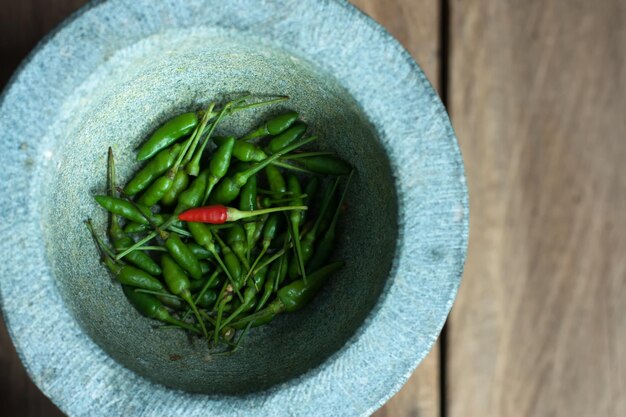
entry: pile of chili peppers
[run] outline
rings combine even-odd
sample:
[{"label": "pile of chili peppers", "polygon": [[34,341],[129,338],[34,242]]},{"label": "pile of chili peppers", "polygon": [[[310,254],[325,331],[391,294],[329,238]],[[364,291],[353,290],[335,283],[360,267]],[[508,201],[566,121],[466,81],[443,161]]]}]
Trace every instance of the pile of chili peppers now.
[{"label": "pile of chili peppers", "polygon": [[[241,138],[214,136],[215,130],[222,120],[246,109],[282,102],[286,97],[250,103],[250,96],[227,102],[218,110],[215,102],[205,110],[178,115],[159,127],[138,150],[137,159],[146,163],[123,188],[117,188],[113,153],[109,147],[107,195],[97,195],[94,200],[110,213],[108,243],[96,233],[90,220],[86,221],[104,264],[121,284],[128,301],[143,315],[164,323],[158,328],[178,328],[207,339],[210,347],[223,347],[228,352],[235,351],[250,328],[269,323],[279,314],[298,310],[307,304],[333,273],[343,266],[343,262],[330,262],[338,219],[353,171],[350,165],[332,153],[304,150],[316,137],[305,137],[307,126],[294,111],[278,114]],[[338,189],[343,176],[347,176],[342,193]]]}]

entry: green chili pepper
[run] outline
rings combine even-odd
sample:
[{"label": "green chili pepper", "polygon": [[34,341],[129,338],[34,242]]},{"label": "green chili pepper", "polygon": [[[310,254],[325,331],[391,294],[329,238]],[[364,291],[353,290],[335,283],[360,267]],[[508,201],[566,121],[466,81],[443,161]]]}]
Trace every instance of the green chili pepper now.
[{"label": "green chili pepper", "polygon": [[125,285],[129,285],[132,287],[142,288],[153,291],[162,291],[165,289],[159,280],[146,272],[128,265],[120,266],[116,264],[116,266],[108,265],[110,270],[111,270],[119,282]]},{"label": "green chili pepper", "polygon": [[[185,142],[174,163],[163,176],[158,178],[141,197],[140,202],[150,205],[155,204],[166,196],[171,204],[176,199],[179,193],[183,192],[188,182],[188,177],[187,172],[191,172],[193,175],[197,175],[198,171],[186,165],[186,169],[180,170],[181,164],[187,164],[187,158],[191,159],[191,155],[204,131],[209,119],[213,114],[212,112],[214,104],[211,104],[205,113],[199,125],[195,130],[192,136]],[[200,163],[194,159],[193,163]]]},{"label": "green chili pepper", "polygon": [[271,323],[277,314],[269,314],[267,311],[263,314],[258,316],[255,314],[248,317],[253,317],[250,319],[245,321],[241,320],[231,324],[230,327],[239,330],[246,328],[253,327],[259,327]]},{"label": "green chili pepper", "polygon": [[187,245],[191,251],[198,260],[202,260],[210,258],[213,255],[208,250],[201,246],[195,243],[188,243]]},{"label": "green chili pepper", "polygon": [[267,208],[275,205],[289,202],[293,202],[294,200],[298,200],[303,201],[301,200],[308,197],[308,195],[306,194],[300,194],[302,195],[285,198],[278,199],[274,199],[267,197],[262,198],[260,201],[262,207]]},{"label": "green chili pepper", "polygon": [[148,224],[142,224],[134,222],[130,222],[125,225],[124,229],[123,229],[125,233],[129,234],[133,234],[140,233],[151,230],[151,226]]},{"label": "green chili pepper", "polygon": [[293,312],[305,306],[319,290],[331,274],[341,268],[345,262],[334,262],[311,273],[306,281],[302,279],[291,283],[278,290],[277,295],[277,299],[284,305],[287,312]]},{"label": "green chili pepper", "polygon": [[232,327],[238,328],[250,322],[265,322],[270,321],[276,316],[284,312],[293,312],[298,310],[305,306],[320,289],[328,279],[330,275],[342,267],[344,262],[335,262],[319,269],[309,275],[307,282],[302,279],[293,282],[278,290],[276,300],[271,303],[267,307],[232,324]]},{"label": "green chili pepper", "polygon": [[164,280],[168,288],[172,294],[179,296],[184,299],[190,295],[190,282],[186,273],[170,255],[164,254],[161,259]]},{"label": "green chili pepper", "polygon": [[[243,211],[253,211],[257,209],[257,175],[252,175],[241,189],[240,198],[239,209]],[[249,263],[250,259],[250,255],[253,248],[253,244],[254,234],[259,223],[257,219],[249,219],[249,221],[245,221],[243,226],[245,231],[246,239],[246,262]]]},{"label": "green chili pepper", "polygon": [[330,225],[321,239],[315,248],[315,251],[308,265],[309,270],[315,270],[328,261],[332,253],[334,246],[336,224],[350,182],[354,171],[352,171],[347,181],[343,192],[333,217]]},{"label": "green chili pepper", "polygon": [[268,249],[272,240],[276,237],[278,230],[280,226],[280,222],[281,216],[277,213],[272,213],[268,218],[264,225],[263,229],[262,251]]},{"label": "green chili pepper", "polygon": [[209,338],[203,321],[199,313],[191,296],[190,287],[190,282],[185,272],[173,258],[166,254],[164,254],[161,260],[162,262],[163,276],[169,290],[175,295],[179,296],[190,305],[199,323],[203,333],[206,338]]},{"label": "green chili pepper", "polygon": [[119,282],[122,284],[153,291],[161,292],[165,289],[159,280],[144,271],[128,265],[120,265],[107,258],[104,261],[105,265],[109,268]]},{"label": "green chili pepper", "polygon": [[124,188],[124,193],[127,195],[132,196],[146,189],[150,184],[174,165],[177,156],[181,149],[181,145],[177,144],[172,147],[162,150],[139,171]]},{"label": "green chili pepper", "polygon": [[127,298],[136,309],[140,313],[146,317],[158,320],[190,331],[196,333],[200,333],[200,331],[190,324],[178,320],[172,317],[158,299],[150,295],[136,292],[132,287],[127,286],[123,286],[123,291]]},{"label": "green chili pepper", "polygon": [[[202,283],[201,289],[199,293],[195,297],[194,302],[196,305],[203,300],[204,294],[210,289],[214,289],[223,284],[222,280],[220,280],[221,270],[217,269],[207,280]],[[191,312],[192,312],[190,308],[183,316],[181,320],[185,321]],[[203,308],[211,308],[213,304],[217,298],[216,294],[215,298],[211,304],[207,306],[203,304]],[[194,282],[191,282],[191,288],[194,289]],[[216,291],[211,291],[214,293]]]},{"label": "green chili pepper", "polygon": [[104,208],[110,212],[118,215],[134,222],[143,224],[147,224],[149,223],[145,216],[153,216],[147,207],[137,207],[130,202],[126,200],[116,197],[101,195],[99,195],[94,197],[97,202]]},{"label": "green chili pepper", "polygon": [[275,154],[303,136],[305,132],[307,127],[305,123],[298,122],[282,133],[271,140],[265,150],[268,154]]},{"label": "green chili pepper", "polygon": [[206,189],[209,176],[209,170],[207,169],[202,171],[185,191],[181,193],[178,199],[178,203],[174,211],[175,215],[188,209],[196,207],[201,204]]},{"label": "green chili pepper", "polygon": [[[308,182],[305,188],[304,193],[306,196],[304,200],[304,204],[310,207],[313,202],[320,184],[318,177],[312,177]],[[305,215],[304,211],[302,214]]]},{"label": "green chili pepper", "polygon": [[231,283],[235,291],[238,292],[243,285],[243,276],[240,262],[239,262],[238,258],[229,246],[226,245],[216,233],[213,234],[218,243],[222,251],[222,255],[226,269],[230,272],[230,275],[232,279]]},{"label": "green chili pepper", "polygon": [[168,121],[155,131],[152,135],[140,148],[137,155],[137,160],[142,161],[146,160],[157,154],[161,150],[166,148],[179,139],[192,132],[198,123],[198,115],[194,112],[190,112],[179,115]]},{"label": "green chili pepper", "polygon": [[178,297],[175,298],[171,296],[167,295],[159,295],[149,294],[153,296],[163,304],[164,306],[177,311],[183,311],[187,308],[187,304],[183,300]]},{"label": "green chili pepper", "polygon": [[186,189],[189,183],[189,176],[186,171],[182,170],[178,170],[175,175],[172,184],[169,189],[161,199],[161,203],[166,206],[170,206],[174,204],[178,200],[178,196]]},{"label": "green chili pepper", "polygon": [[286,250],[283,255],[270,265],[270,269],[267,276],[264,286],[263,293],[257,305],[256,312],[263,308],[269,299],[284,281],[287,275],[288,266],[290,257]]},{"label": "green chili pepper", "polygon": [[297,159],[297,163],[307,170],[318,174],[339,176],[340,175],[347,175],[351,172],[352,168],[348,163],[335,156],[324,155],[322,156],[315,156]]},{"label": "green chili pepper", "polygon": [[250,268],[246,259],[247,246],[246,243],[246,235],[245,231],[241,225],[237,223],[233,223],[235,225],[226,232],[226,241],[241,263],[245,268]]},{"label": "green chili pepper", "polygon": [[[306,267],[313,255],[315,241],[318,237],[318,233],[322,220],[328,210],[330,202],[337,188],[339,182],[339,178],[337,178],[332,187],[327,189],[322,200],[321,207],[317,218],[312,228],[302,237],[301,246],[303,261]],[[290,263],[290,269],[297,268],[297,265],[292,266]]]},{"label": "green chili pepper", "polygon": [[256,223],[254,231],[250,244],[250,248],[254,248],[261,237],[265,222],[267,221],[269,215],[262,215],[264,216],[260,216],[256,217]]},{"label": "green chili pepper", "polygon": [[241,141],[245,141],[259,137],[270,135],[277,135],[288,129],[298,118],[298,113],[291,111],[275,117],[269,120],[242,138]]},{"label": "green chili pepper", "polygon": [[[232,156],[238,160],[244,162],[258,162],[264,160],[268,155],[255,145],[254,144],[242,141],[236,141],[233,146],[232,152]],[[228,138],[220,137],[213,139],[217,145],[223,145]]]},{"label": "green chili pepper", "polygon": [[[208,274],[211,270],[211,267],[209,263],[207,262],[200,262],[202,272],[203,276]],[[195,257],[195,254],[194,255]]]},{"label": "green chili pepper", "polygon": [[201,279],[202,275],[202,269],[198,260],[193,253],[185,243],[183,243],[179,236],[174,233],[170,233],[168,238],[165,241],[165,246],[172,257],[177,263],[195,279]]},{"label": "green chili pepper", "polygon": [[[139,233],[151,230],[151,225],[148,223],[144,224],[133,222],[128,222],[124,228],[124,233],[129,234]],[[164,216],[160,214],[156,214],[152,213],[150,219],[156,226],[161,226],[166,220]]]},{"label": "green chili pepper", "polygon": [[230,165],[232,152],[235,141],[235,137],[230,137],[225,140],[223,144],[218,147],[211,160],[209,166],[209,172],[208,185],[205,191],[202,202],[205,203],[214,187],[218,182],[227,172]]},{"label": "green chili pepper", "polygon": [[165,290],[160,281],[146,272],[129,265],[122,265],[115,262],[112,257],[112,252],[100,239],[95,232],[91,220],[87,220],[85,223],[93,239],[99,254],[101,260],[113,274],[118,281],[122,284],[140,288],[153,291],[162,292]]},{"label": "green chili pepper", "polygon": [[[299,272],[306,283],[307,278],[302,256],[302,251],[300,245],[300,225],[302,218],[301,210],[288,211],[288,216],[290,223],[291,231],[294,243],[295,250],[299,268]],[[302,194],[301,186],[298,180],[294,175],[290,175],[287,181],[288,189],[294,196],[298,196]],[[294,206],[298,206],[303,204],[303,200],[300,198],[295,198],[290,204]],[[297,269],[294,274],[291,270],[288,277],[293,280],[298,274],[298,270]]]},{"label": "green chili pepper", "polygon": [[250,268],[245,280],[247,280],[248,276],[252,273],[258,263],[265,254],[269,248],[272,241],[275,237],[277,233],[280,223],[280,217],[277,212],[270,215],[264,225],[262,234],[263,238],[262,243],[262,247],[261,251]]},{"label": "green chili pepper", "polygon": [[206,290],[199,299],[196,305],[203,308],[211,308],[214,304],[217,298],[217,293],[214,291]]},{"label": "green chili pepper", "polygon": [[149,207],[159,202],[165,195],[170,189],[174,181],[165,174],[157,179],[148,187],[137,201],[137,203]]},{"label": "green chili pepper", "polygon": [[255,164],[246,170],[235,174],[231,177],[224,177],[218,184],[211,196],[211,200],[212,204],[227,204],[234,200],[239,194],[240,190],[245,184],[250,177],[269,165],[271,163],[285,154],[294,150],[316,139],[312,137],[298,142],[283,149],[261,162]]},{"label": "green chili pepper", "polygon": [[[148,255],[141,251],[133,251],[126,256],[126,260],[141,269],[147,272],[152,275],[159,276],[162,272],[162,271],[158,264]],[[113,241],[113,245],[115,249],[126,248],[132,245],[135,242],[129,237],[122,237]]]},{"label": "green chili pepper", "polygon": [[202,280],[190,280],[191,287],[190,288],[192,292],[199,291],[207,285],[207,289],[214,289],[223,285],[225,280],[225,276],[222,273],[221,267],[212,273],[211,276]]},{"label": "green chili pepper", "polygon": [[215,323],[214,340],[214,344],[217,345],[220,332],[221,327],[222,329],[221,321],[227,305],[229,304],[232,299],[233,288],[231,284],[227,283],[223,288],[217,301],[217,315]]},{"label": "green chili pepper", "polygon": [[[110,222],[109,235],[115,249],[125,248],[135,243],[131,238],[125,235],[120,226],[118,217],[115,213],[111,213]],[[152,275],[160,275],[162,271],[160,267],[145,253],[138,251],[130,253],[127,257],[127,261]],[[109,197],[115,197],[117,193],[116,185],[114,157],[111,146],[108,150],[107,175],[109,190]],[[120,200],[114,204],[112,200],[108,202],[112,205],[129,207],[119,202],[125,200]],[[133,206],[129,212],[132,212],[137,209]]]},{"label": "green chili pepper", "polygon": [[238,163],[231,164],[231,165],[227,174],[227,176],[231,177],[238,173],[243,172],[250,168],[254,166],[254,163],[250,162],[236,162]]},{"label": "green chili pepper", "polygon": [[283,176],[279,169],[272,165],[270,165],[265,168],[265,172],[270,189],[276,197],[280,198],[284,194],[287,192],[287,186]]},{"label": "green chili pepper", "polygon": [[262,309],[270,298],[274,291],[274,282],[279,272],[279,262],[275,262],[270,265],[268,275],[263,288],[263,292],[256,306],[256,312]]}]

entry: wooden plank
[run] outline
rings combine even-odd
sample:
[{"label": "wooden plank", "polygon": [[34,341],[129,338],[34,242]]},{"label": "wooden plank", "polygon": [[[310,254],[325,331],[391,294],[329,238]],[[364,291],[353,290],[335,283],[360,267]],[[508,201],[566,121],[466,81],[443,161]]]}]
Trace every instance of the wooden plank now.
[{"label": "wooden plank", "polygon": [[626,156],[626,48],[626,9],[620,0],[593,2],[560,0],[546,1],[453,0],[451,6],[451,80],[449,88],[452,118],[465,157],[471,201],[471,236],[464,280],[450,320],[448,352],[448,410],[451,417],[551,416],[626,416],[626,315],[622,314],[626,297],[626,176],[622,170]]},{"label": "wooden plank", "polygon": [[[0,84],[2,88],[21,61],[44,35],[48,32],[69,14],[86,2],[86,0],[21,0],[4,2],[0,14],[0,78]],[[0,376],[0,415],[8,417],[60,417],[64,415],[39,390],[32,382],[21,365],[3,322],[0,316]]]},{"label": "wooden plank", "polygon": [[[438,0],[388,0],[384,1],[376,0],[352,0],[354,4],[381,24],[404,45],[422,68],[434,86],[439,86],[439,74],[440,68],[439,51],[440,21],[440,4]],[[373,415],[377,417],[407,417],[411,416],[428,417],[439,417],[440,413],[439,345],[438,343],[420,365],[406,385],[384,406]]]}]

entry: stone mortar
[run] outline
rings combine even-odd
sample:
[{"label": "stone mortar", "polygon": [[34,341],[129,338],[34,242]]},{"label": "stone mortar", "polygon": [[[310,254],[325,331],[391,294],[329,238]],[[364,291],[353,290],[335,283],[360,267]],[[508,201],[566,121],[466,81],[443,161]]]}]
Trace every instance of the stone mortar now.
[{"label": "stone mortar", "polygon": [[[4,316],[21,358],[35,383],[68,415],[207,415],[368,415],[398,390],[429,350],[438,336],[456,294],[466,251],[468,220],[467,194],[460,153],[445,110],[418,66],[388,33],[344,1],[257,1],[112,0],[88,4],[40,44],[18,71],[3,94],[0,106],[0,131],[5,132],[1,201],[2,248],[10,260],[0,265],[0,297]],[[101,265],[82,221],[90,216],[101,231],[106,219],[91,197],[105,191],[106,147],[113,146],[121,180],[134,172],[133,149],[157,126],[172,115],[245,90],[257,95],[286,94],[292,98],[286,104],[245,113],[223,124],[223,131],[242,133],[264,117],[285,108],[297,109],[319,139],[319,147],[332,149],[355,165],[357,172],[348,196],[349,209],[340,226],[338,249],[334,256],[348,262],[310,306],[251,333],[237,355],[212,357],[202,342],[191,343],[181,332],[162,333],[134,311]]]}]

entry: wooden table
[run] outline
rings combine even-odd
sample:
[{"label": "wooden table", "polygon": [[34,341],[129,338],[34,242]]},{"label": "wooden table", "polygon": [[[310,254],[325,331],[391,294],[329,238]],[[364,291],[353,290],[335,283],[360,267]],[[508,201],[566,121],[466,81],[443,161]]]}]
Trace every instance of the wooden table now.
[{"label": "wooden table", "polygon": [[[443,337],[406,386],[375,416],[406,417],[626,416],[626,257],[626,175],[618,170],[626,158],[626,7],[620,0],[586,1],[579,0],[525,1],[479,0],[354,0],[355,4],[388,28],[414,56],[447,103],[463,151],[471,197],[471,236],[463,283]],[[0,85],[4,84],[21,59],[48,30],[85,1],[81,0],[25,0],[4,2],[0,16]],[[0,414],[4,416],[50,416],[63,415],[28,381],[4,328],[0,326]]]}]

